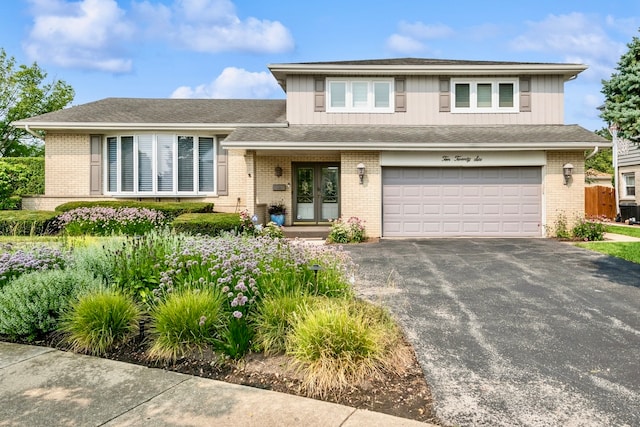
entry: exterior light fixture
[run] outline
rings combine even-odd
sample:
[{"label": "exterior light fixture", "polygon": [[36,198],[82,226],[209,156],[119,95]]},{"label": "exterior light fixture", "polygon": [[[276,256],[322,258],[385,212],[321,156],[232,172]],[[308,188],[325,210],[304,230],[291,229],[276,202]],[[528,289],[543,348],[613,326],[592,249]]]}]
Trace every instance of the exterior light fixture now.
[{"label": "exterior light fixture", "polygon": [[281,177],[283,173],[283,171],[282,167],[278,166],[276,166],[275,169],[275,176],[277,177]]},{"label": "exterior light fixture", "polygon": [[569,180],[571,179],[574,166],[570,163],[567,163],[563,165],[564,184],[568,185]]},{"label": "exterior light fixture", "polygon": [[365,165],[362,163],[360,163],[356,166],[360,184],[363,184],[363,181],[365,173]]}]

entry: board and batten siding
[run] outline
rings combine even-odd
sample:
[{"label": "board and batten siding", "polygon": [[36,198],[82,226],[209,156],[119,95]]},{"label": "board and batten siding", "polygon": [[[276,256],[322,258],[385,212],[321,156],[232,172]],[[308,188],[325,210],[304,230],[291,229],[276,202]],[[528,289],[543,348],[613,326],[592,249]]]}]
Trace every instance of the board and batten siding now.
[{"label": "board and batten siding", "polygon": [[531,76],[531,112],[472,114],[459,113],[440,112],[439,104],[440,94],[440,76],[402,76],[406,83],[406,112],[384,113],[329,113],[317,110],[316,76],[295,75],[287,77],[287,119],[290,124],[302,125],[307,124],[342,125],[364,124],[369,125],[443,125],[522,124],[564,124],[564,82],[561,76]]}]

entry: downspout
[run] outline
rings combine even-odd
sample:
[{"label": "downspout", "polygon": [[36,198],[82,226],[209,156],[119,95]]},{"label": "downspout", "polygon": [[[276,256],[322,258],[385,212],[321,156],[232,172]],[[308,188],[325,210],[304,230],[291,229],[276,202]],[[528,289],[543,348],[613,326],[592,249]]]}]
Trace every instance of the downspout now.
[{"label": "downspout", "polygon": [[587,160],[594,156],[599,150],[599,148],[600,147],[596,146],[593,151],[589,155],[585,157],[585,160]]},{"label": "downspout", "polygon": [[30,128],[28,124],[25,124],[25,131],[29,133],[31,135],[40,140],[42,140],[43,139],[41,135],[39,135],[30,129]]}]

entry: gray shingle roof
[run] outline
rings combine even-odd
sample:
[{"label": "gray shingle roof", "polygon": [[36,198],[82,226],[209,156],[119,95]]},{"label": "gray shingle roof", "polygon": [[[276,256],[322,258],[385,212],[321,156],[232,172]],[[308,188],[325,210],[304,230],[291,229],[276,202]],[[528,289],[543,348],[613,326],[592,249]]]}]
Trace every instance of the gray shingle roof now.
[{"label": "gray shingle roof", "polygon": [[490,125],[474,126],[470,125],[424,126],[372,126],[368,125],[330,126],[305,126],[293,125],[287,128],[238,128],[227,137],[226,142],[253,142],[257,141],[269,143],[288,142],[299,142],[303,147],[305,143],[344,143],[344,148],[348,149],[349,143],[398,143],[439,144],[443,143],[460,145],[474,143],[554,143],[563,142],[590,143],[606,145],[607,141],[596,134],[576,125]]},{"label": "gray shingle roof", "polygon": [[357,60],[337,61],[319,62],[302,62],[296,64],[313,65],[367,66],[372,65],[388,65],[392,66],[397,65],[427,66],[434,65],[453,65],[457,66],[462,65],[516,65],[527,64],[548,65],[552,63],[515,62],[511,61],[462,60],[446,59],[422,58],[409,58],[397,58],[379,59]]},{"label": "gray shingle roof", "polygon": [[200,124],[217,123],[244,124],[261,124],[284,123],[286,119],[285,100],[225,99],[155,99],[133,98],[108,98],[101,100],[29,118],[18,122],[27,124],[66,123],[119,123],[132,124],[165,123],[187,124],[196,123]]}]

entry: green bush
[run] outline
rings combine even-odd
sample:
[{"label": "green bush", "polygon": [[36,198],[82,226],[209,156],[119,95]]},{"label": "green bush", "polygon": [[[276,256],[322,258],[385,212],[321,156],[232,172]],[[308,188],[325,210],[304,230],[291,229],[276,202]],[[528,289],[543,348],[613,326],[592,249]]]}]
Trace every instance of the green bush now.
[{"label": "green bush", "polygon": [[370,378],[379,376],[384,371],[399,372],[410,356],[408,349],[403,345],[397,328],[383,310],[372,308],[369,304],[345,300],[335,300],[313,308],[295,322],[286,342],[287,353],[294,358],[294,364],[304,375],[303,385],[311,395],[324,396],[330,390],[340,390],[351,384],[356,384]]},{"label": "green bush", "polygon": [[356,217],[352,217],[345,221],[340,218],[333,222],[327,239],[328,243],[358,243],[363,242],[366,238],[364,223],[365,222]]},{"label": "green bush", "polygon": [[585,241],[600,241],[604,240],[604,234],[606,230],[606,226],[600,222],[592,221],[584,219],[580,219],[577,223],[572,230],[572,233],[575,238]]},{"label": "green bush", "polygon": [[234,232],[240,229],[241,224],[240,215],[232,213],[190,213],[183,214],[172,221],[172,228],[177,232],[181,232],[191,234],[200,234],[214,236],[219,235],[225,232]]},{"label": "green bush", "polygon": [[41,334],[49,332],[56,329],[60,315],[68,305],[71,299],[80,293],[100,285],[93,277],[84,273],[70,270],[50,270],[22,275],[5,286],[0,293],[0,334],[6,335],[13,338],[24,338],[28,340],[33,340]]},{"label": "green bush", "polygon": [[202,350],[205,346],[214,344],[217,339],[222,317],[224,297],[209,286],[203,289],[182,289],[169,295],[166,300],[159,303],[151,311],[151,328],[153,340],[148,354],[151,359],[158,360],[175,360],[193,350]]},{"label": "green bush", "polygon": [[112,289],[98,289],[81,296],[71,304],[62,316],[59,329],[66,334],[65,340],[70,346],[73,351],[86,352],[97,355],[103,355],[115,345],[122,343],[138,331],[138,323],[141,318],[141,311],[130,298]]},{"label": "green bush", "polygon": [[56,212],[42,211],[32,211],[21,210],[17,211],[0,211],[0,235],[16,236],[19,235],[42,235],[55,234],[58,230],[55,224]]},{"label": "green bush", "polygon": [[122,200],[107,200],[103,201],[83,201],[69,202],[56,207],[56,211],[60,212],[64,212],[83,207],[99,207],[122,208],[128,207],[149,209],[162,212],[169,220],[173,219],[178,216],[187,213],[208,213],[213,212],[213,204],[204,202],[164,202],[144,201]]},{"label": "green bush", "polygon": [[18,175],[14,177],[13,194],[21,196],[24,195],[33,195],[44,194],[44,180],[44,157],[4,157],[0,159],[0,172],[5,165],[16,166],[18,171]]}]

